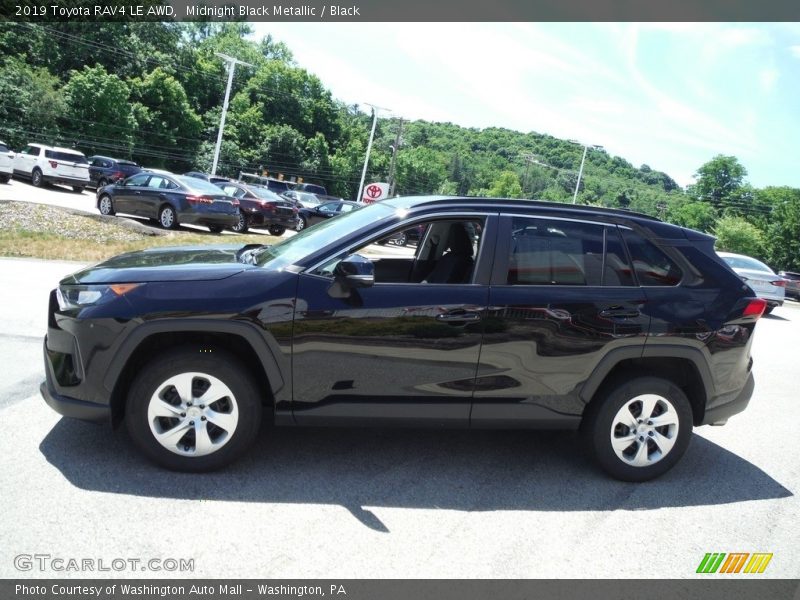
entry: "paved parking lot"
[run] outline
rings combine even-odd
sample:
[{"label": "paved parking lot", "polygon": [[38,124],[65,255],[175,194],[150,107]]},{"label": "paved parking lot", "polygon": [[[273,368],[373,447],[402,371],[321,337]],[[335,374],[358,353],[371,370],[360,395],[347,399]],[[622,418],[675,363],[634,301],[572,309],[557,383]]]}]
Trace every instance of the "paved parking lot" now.
[{"label": "paved parking lot", "polygon": [[[797,398],[793,378],[799,367],[795,346],[800,338],[800,305],[791,302],[760,322],[754,345],[756,392],[749,409],[721,428],[699,428],[682,463],[660,480],[641,485],[611,481],[585,461],[573,433],[370,430],[274,430],[267,427],[249,458],[222,472],[198,477],[159,470],[139,458],[125,432],[60,418],[37,395],[48,290],[77,264],[1,258],[0,347],[4,376],[0,381],[0,487],[4,501],[0,529],[0,577],[20,577],[13,560],[20,553],[93,560],[194,558],[194,577],[561,577],[565,578],[692,577],[705,552],[774,552],[765,577],[796,577],[800,571],[800,467],[795,455]],[[166,574],[126,570],[100,576],[161,576]],[[30,576],[80,576],[84,573],[33,571]]]}]

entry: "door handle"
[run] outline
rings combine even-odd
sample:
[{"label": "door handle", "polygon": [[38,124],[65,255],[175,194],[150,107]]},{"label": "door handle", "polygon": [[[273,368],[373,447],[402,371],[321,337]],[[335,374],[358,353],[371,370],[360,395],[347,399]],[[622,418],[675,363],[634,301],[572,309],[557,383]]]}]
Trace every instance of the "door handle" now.
[{"label": "door handle", "polygon": [[479,313],[470,311],[461,311],[459,312],[453,312],[436,315],[435,319],[438,321],[450,323],[473,322],[481,321],[481,316]]},{"label": "door handle", "polygon": [[632,309],[627,309],[620,307],[612,307],[600,311],[599,316],[603,318],[635,318],[641,315],[640,310]]}]

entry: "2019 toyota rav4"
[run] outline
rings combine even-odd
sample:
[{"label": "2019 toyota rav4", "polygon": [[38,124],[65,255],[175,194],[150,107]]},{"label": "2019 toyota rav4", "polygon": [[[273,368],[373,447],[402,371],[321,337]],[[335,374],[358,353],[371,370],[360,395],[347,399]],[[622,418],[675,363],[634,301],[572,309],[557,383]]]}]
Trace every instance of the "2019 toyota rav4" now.
[{"label": "2019 toyota rav4", "polygon": [[[766,305],[716,254],[710,236],[630,212],[531,201],[426,197],[390,199],[325,221],[277,245],[155,249],[118,256],[65,278],[51,294],[44,351],[47,381],[40,387],[47,404],[66,416],[126,425],[134,441],[148,458],[169,469],[204,471],[224,466],[242,454],[258,435],[262,418],[286,426],[333,424],[492,428],[554,428],[579,430],[592,456],[611,476],[632,481],[650,480],[671,468],[685,452],[695,425],[720,424],[746,407],[753,391],[751,348],[753,330]],[[376,242],[413,227],[421,231],[417,246],[380,245]]]}]

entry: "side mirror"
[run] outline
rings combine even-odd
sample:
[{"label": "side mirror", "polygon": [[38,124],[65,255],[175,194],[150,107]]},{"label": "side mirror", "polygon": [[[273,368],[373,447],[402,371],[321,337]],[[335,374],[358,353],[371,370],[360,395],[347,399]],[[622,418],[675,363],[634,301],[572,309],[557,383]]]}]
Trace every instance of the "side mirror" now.
[{"label": "side mirror", "polygon": [[328,289],[328,293],[332,298],[346,299],[350,298],[354,289],[370,287],[374,285],[374,264],[368,259],[356,253],[345,258],[338,263],[334,269],[334,280]]},{"label": "side mirror", "polygon": [[368,259],[356,253],[345,258],[337,264],[334,270],[334,276],[338,279],[342,279],[349,285],[354,288],[365,287],[371,287],[374,283],[374,264]]}]

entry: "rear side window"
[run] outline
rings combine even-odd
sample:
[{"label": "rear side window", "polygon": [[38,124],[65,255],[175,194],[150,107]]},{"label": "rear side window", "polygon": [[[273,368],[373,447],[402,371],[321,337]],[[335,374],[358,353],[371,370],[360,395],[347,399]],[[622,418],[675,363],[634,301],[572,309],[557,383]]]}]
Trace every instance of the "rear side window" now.
[{"label": "rear side window", "polygon": [[139,174],[141,175],[136,175],[127,179],[124,183],[125,186],[144,186],[150,176],[149,174]]},{"label": "rear side window", "polygon": [[537,218],[515,217],[512,221],[512,241],[510,251],[507,283],[513,285],[623,286],[634,285],[632,270],[629,264],[616,228],[604,225]]},{"label": "rear side window", "polygon": [[623,236],[633,262],[633,267],[641,286],[673,286],[679,284],[683,274],[680,268],[661,250],[654,244],[631,230],[623,229]]},{"label": "rear side window", "polygon": [[45,150],[45,157],[49,159],[58,160],[68,162],[74,162],[80,164],[88,164],[87,158],[83,154],[51,150]]}]

